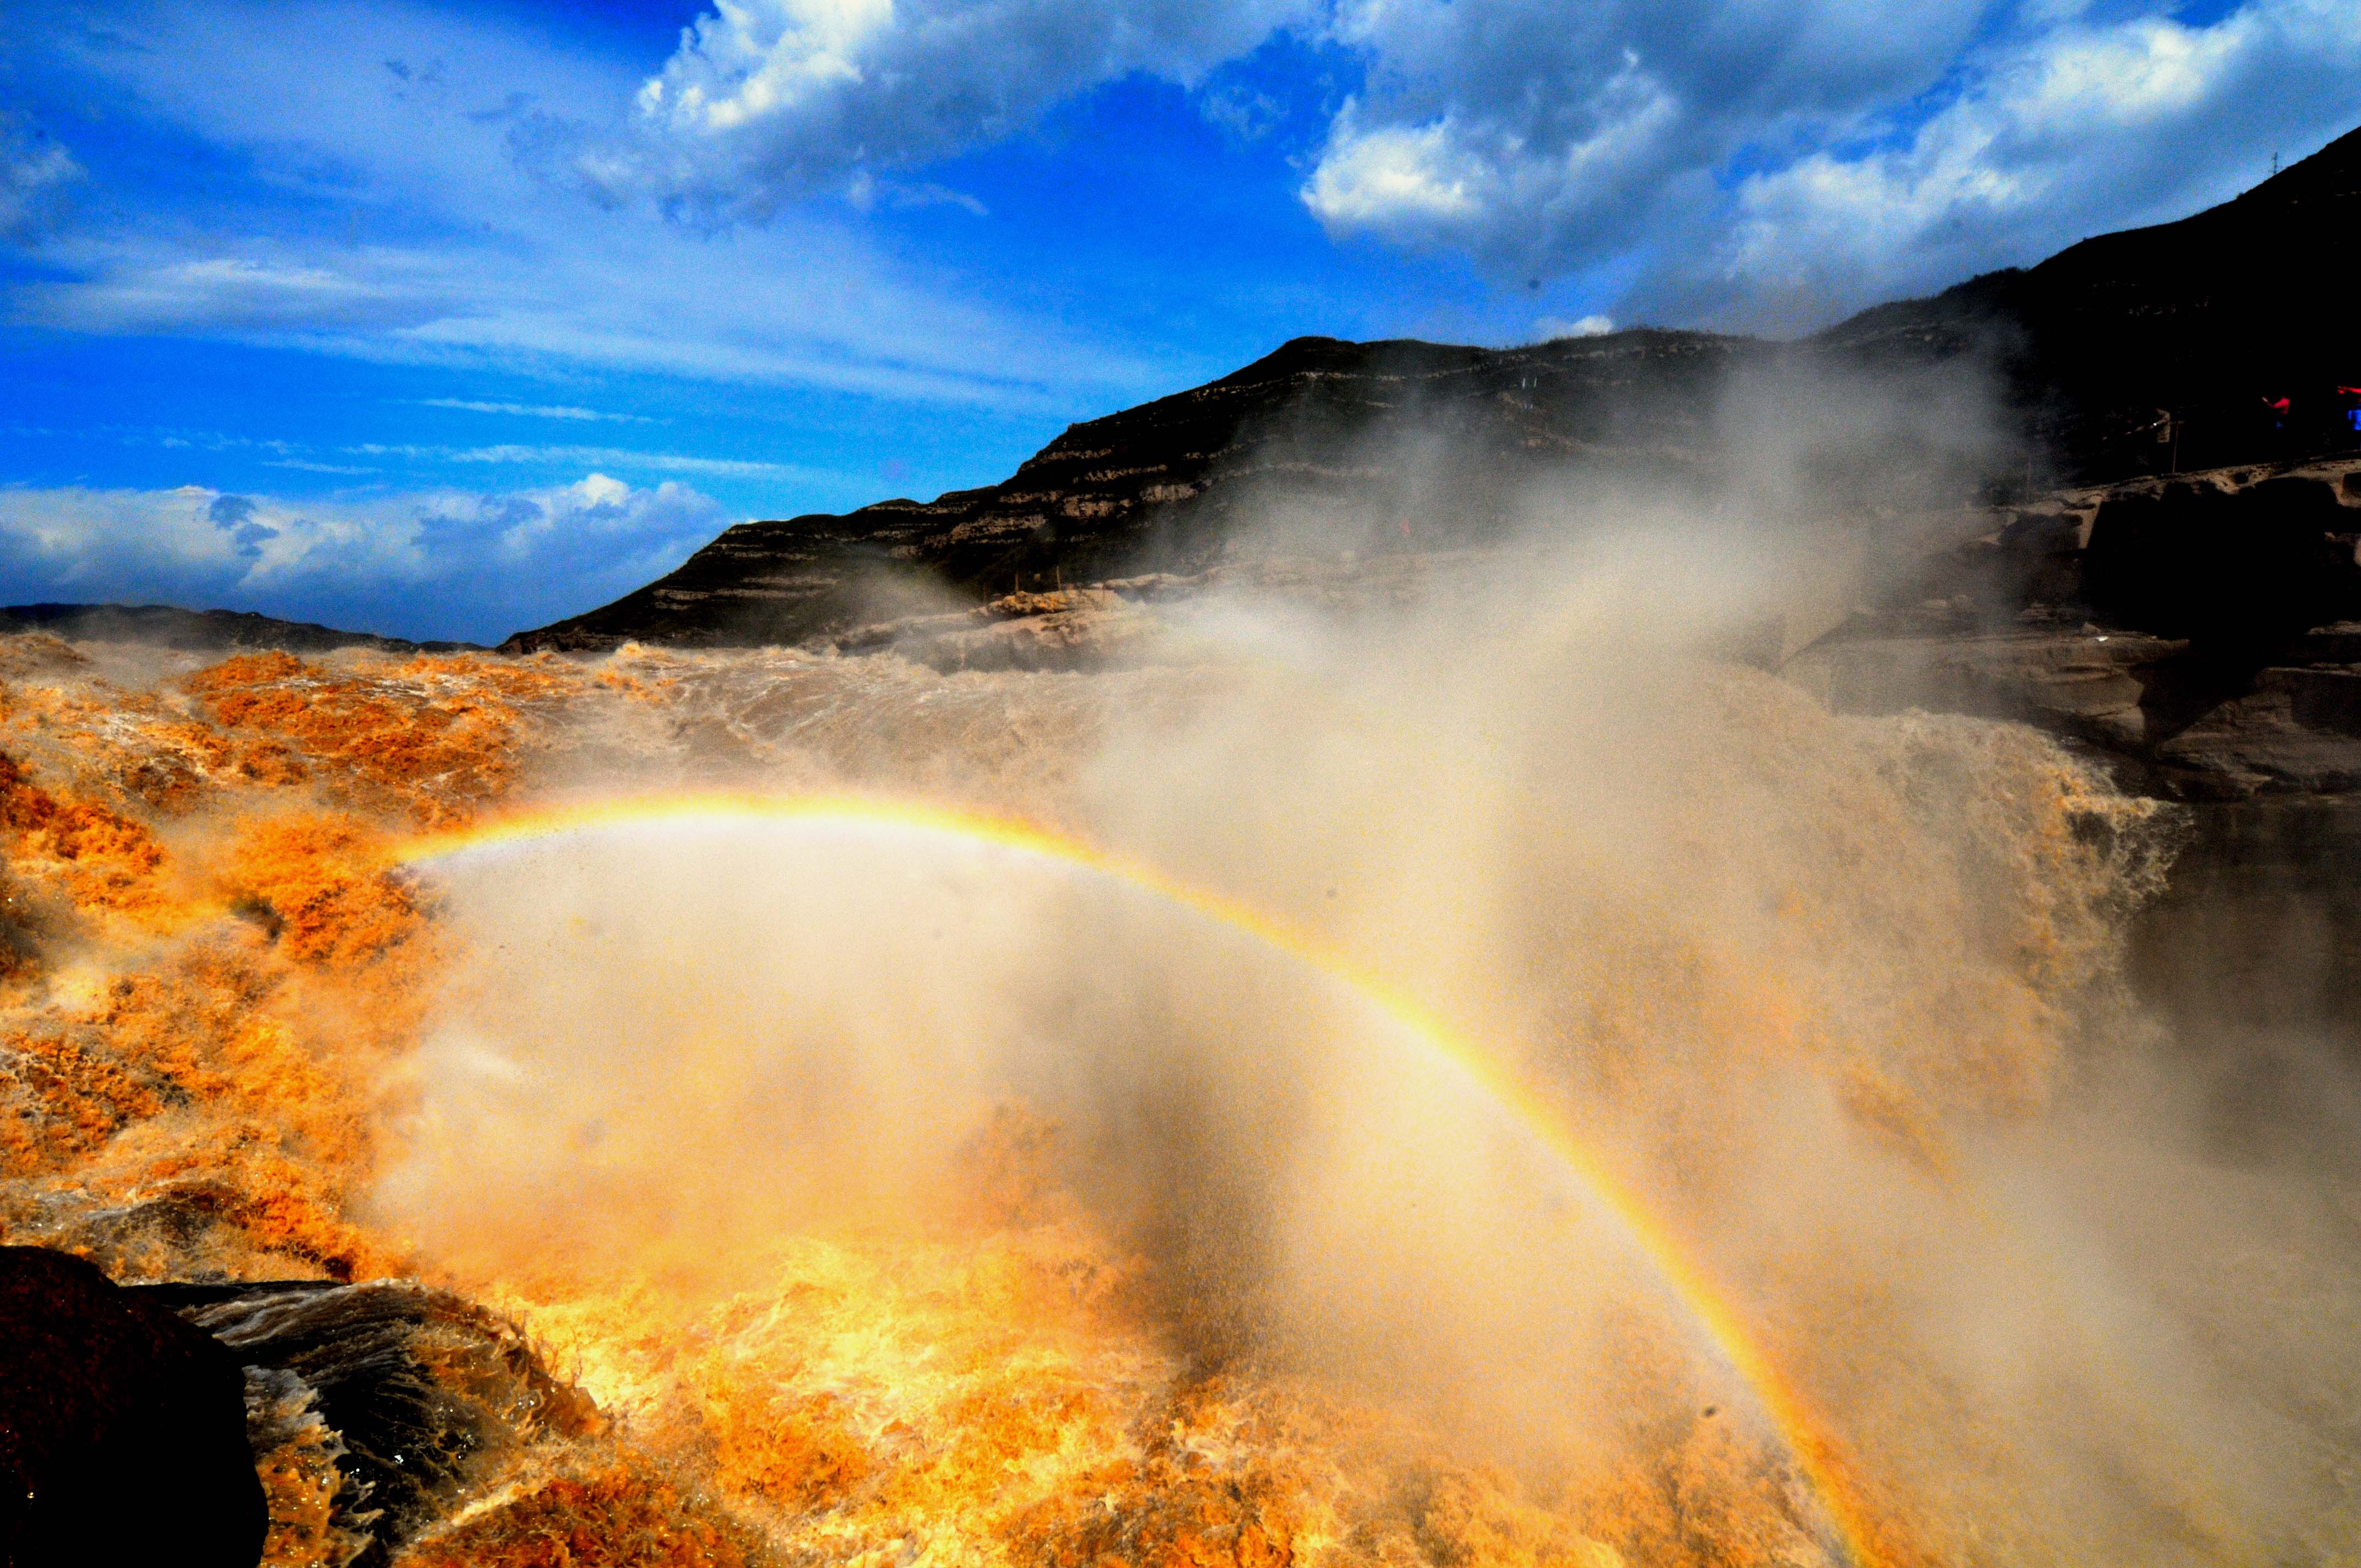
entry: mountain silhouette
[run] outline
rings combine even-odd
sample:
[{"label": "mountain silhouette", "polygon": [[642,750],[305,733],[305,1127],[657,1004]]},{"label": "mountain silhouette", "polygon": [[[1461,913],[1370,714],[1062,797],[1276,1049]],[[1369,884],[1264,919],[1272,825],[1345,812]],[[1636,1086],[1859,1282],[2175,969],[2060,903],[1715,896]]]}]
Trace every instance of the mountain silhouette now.
[{"label": "mountain silhouette", "polygon": [[[600,649],[631,640],[694,644],[791,643],[939,603],[940,589],[975,596],[1151,571],[1196,572],[1220,561],[1249,529],[1259,546],[1416,550],[1481,543],[1517,522],[1534,487],[1566,481],[1711,490],[1747,461],[1724,435],[1754,399],[1834,398],[1906,412],[1872,449],[1820,476],[1835,506],[1902,505],[1971,478],[2017,487],[2104,482],[2160,470],[2289,459],[2351,447],[2350,387],[2361,386],[2361,311],[2356,311],[2349,236],[2361,231],[2361,131],[2353,132],[2229,203],[2174,223],[2088,239],[2032,268],[1988,273],[1933,297],[1881,305],[1797,343],[1651,328],[1506,349],[1301,337],[1220,380],[1070,428],[998,486],[731,528],[665,577],[591,612],[511,638],[509,651]],[[1945,410],[1989,404],[1995,391],[2005,418],[1980,444],[1944,445]]]}]

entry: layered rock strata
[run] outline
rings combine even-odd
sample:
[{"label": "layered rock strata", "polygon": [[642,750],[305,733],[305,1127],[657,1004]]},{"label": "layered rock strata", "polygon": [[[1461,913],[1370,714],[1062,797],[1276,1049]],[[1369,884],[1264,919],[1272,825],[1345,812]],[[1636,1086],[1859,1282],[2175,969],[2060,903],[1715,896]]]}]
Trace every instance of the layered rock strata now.
[{"label": "layered rock strata", "polygon": [[[1785,663],[1784,672],[1842,710],[1884,711],[1914,707],[2030,721],[2103,757],[2125,786],[2180,803],[2187,839],[2164,897],[2139,924],[2136,978],[2188,1041],[2231,1049],[2238,1095],[2268,1097],[2270,1082],[2298,1080],[2288,1054],[2324,1046],[2361,1058],[2361,460],[2232,468],[2064,493],[2045,504],[1996,514],[1992,532],[1927,561],[1886,604],[1866,608]],[[2265,1102],[2259,1113],[2290,1117],[2302,1108]]]},{"label": "layered rock strata", "polygon": [[[2361,445],[2347,389],[2361,383],[2361,314],[2351,308],[2345,236],[2361,225],[2361,130],[2227,203],[2172,224],[2089,239],[2031,269],[1984,275],[1932,298],[1881,306],[1799,343],[1650,329],[1504,349],[1301,337],[1221,380],[1068,429],[997,486],[730,528],[675,572],[601,609],[510,638],[509,652],[599,650],[632,641],[706,646],[792,644],[919,612],[947,591],[961,602],[1151,572],[1195,574],[1244,556],[1431,550],[1491,543],[1579,510],[1534,504],[1565,487],[1711,498],[1747,487],[1770,444],[1839,411],[1868,438],[1808,456],[1822,501],[1863,517],[1984,482],[2028,493],[2049,482],[2107,483],[2174,469],[2282,462]],[[1979,428],[1996,389],[2002,422]]]}]

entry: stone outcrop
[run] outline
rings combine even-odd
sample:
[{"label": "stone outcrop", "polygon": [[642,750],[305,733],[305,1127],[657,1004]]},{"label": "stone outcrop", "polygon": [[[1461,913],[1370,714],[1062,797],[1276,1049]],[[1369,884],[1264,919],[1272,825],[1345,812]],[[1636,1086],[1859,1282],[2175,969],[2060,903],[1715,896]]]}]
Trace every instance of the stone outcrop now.
[{"label": "stone outcrop", "polygon": [[157,1301],[117,1287],[86,1261],[38,1248],[0,1247],[0,1561],[16,1568],[80,1568],[91,1564],[171,1563],[191,1568],[253,1568],[263,1549],[269,1514],[247,1442],[244,1380],[236,1356]]},{"label": "stone outcrop", "polygon": [[167,1563],[196,1568],[252,1568],[269,1547],[272,1559],[382,1568],[410,1542],[528,1464],[538,1446],[600,1436],[606,1422],[588,1398],[549,1375],[511,1325],[460,1298],[401,1282],[266,1281],[115,1286],[93,1264],[45,1248],[0,1247],[0,1563],[17,1568]]},{"label": "stone outcrop", "polygon": [[[823,641],[823,647],[840,654],[886,652],[940,671],[971,670],[1093,671],[1190,656],[1186,628],[1160,611],[1231,593],[1347,612],[1423,602],[1501,571],[1504,553],[1494,551],[1389,553],[1370,559],[1275,556],[1190,574],[1159,573],[1109,579],[1085,586],[998,596],[967,611],[927,614],[872,623]],[[1765,665],[1764,656],[1743,661]]]},{"label": "stone outcrop", "polygon": [[2270,795],[2340,795],[2361,790],[2361,458],[2315,465],[2220,470],[2062,493],[2040,505],[1994,512],[1995,530],[1908,573],[1886,604],[1866,608],[1789,662],[1786,672],[1840,708],[1872,710],[1911,706],[2026,719],[2107,754],[2125,784],[2180,801],[2235,801]]},{"label": "stone outcrop", "polygon": [[354,1568],[379,1568],[420,1531],[446,1519],[535,1442],[597,1431],[602,1420],[588,1399],[546,1374],[512,1326],[459,1298],[399,1282],[340,1285],[330,1281],[145,1285],[126,1289],[152,1312],[175,1313],[212,1336],[233,1365],[243,1365],[252,1451],[285,1492],[278,1513],[289,1519],[311,1519],[332,1559]]},{"label": "stone outcrop", "polygon": [[1005,595],[968,611],[919,616],[859,627],[831,641],[837,652],[855,653],[887,650],[939,670],[1091,670],[1125,663],[1163,630],[1159,622],[1115,586],[1099,586]]},{"label": "stone outcrop", "polygon": [[[2328,1043],[2361,1059],[2361,459],[2339,463],[2221,470],[2066,493],[2043,505],[1998,514],[1991,533],[1928,561],[1883,605],[1869,607],[1784,663],[1784,673],[1841,709],[1882,712],[1914,707],[2030,721],[2103,760],[2125,787],[2178,803],[2187,837],[2163,899],[2143,914],[2136,933],[2135,978],[2186,1040],[2234,1049],[2237,1073],[2268,1081],[2296,1042]],[[2254,1113],[2271,1123],[2301,1116],[2303,1107],[2259,1103]]]}]

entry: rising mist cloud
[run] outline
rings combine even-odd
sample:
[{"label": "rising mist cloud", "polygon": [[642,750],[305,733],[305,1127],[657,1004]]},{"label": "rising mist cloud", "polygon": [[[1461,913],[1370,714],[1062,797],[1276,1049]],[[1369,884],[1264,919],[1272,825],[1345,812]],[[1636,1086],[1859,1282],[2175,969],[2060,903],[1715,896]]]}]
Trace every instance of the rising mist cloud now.
[{"label": "rising mist cloud", "polygon": [[[741,1293],[798,1247],[909,1235],[930,1256],[980,1190],[968,1152],[1008,1114],[1044,1131],[1034,1227],[1137,1262],[1151,1341],[1238,1385],[1310,1376],[1332,1397],[1430,1424],[1458,1459],[1514,1465],[1637,1562],[1661,1508],[1694,1561],[1835,1561],[1837,1542],[1797,1456],[1813,1425],[1735,1376],[1705,1289],[1668,1287],[1633,1236],[1660,1225],[1826,1426],[1892,1558],[2210,1563],[2292,1553],[2349,1518],[2335,1471],[2355,1377],[2334,1331],[2361,1293],[2321,1171],[2222,1171],[2149,1077],[2171,1065],[2122,988],[2125,913],[2156,891],[2168,816],[2026,727],[1921,714],[1842,718],[1776,677],[1697,657],[1697,644],[1853,580],[1831,553],[1783,550],[1764,528],[1576,493],[1533,505],[1544,547],[1459,563],[1409,602],[1339,614],[1250,592],[1195,607],[1170,662],[1102,675],[937,674],[895,660],[642,651],[615,657],[679,706],[631,754],[665,791],[698,770],[683,737],[715,731],[755,743],[731,784],[1019,801],[1184,885],[1211,889],[1308,938],[1279,947],[1125,879],[881,807],[843,819],[620,806],[575,831],[507,840],[426,867],[458,956],[425,1046],[407,1065],[378,1215],[460,1281],[546,1299],[683,1297],[765,1381],[693,1387],[708,1410],[812,1376],[763,1359],[802,1314]],[[631,1360],[585,1356],[601,1403],[673,1398],[647,1372],[687,1342],[634,1316]],[[947,1351],[868,1339],[866,1389],[935,1386]],[[1463,1039],[1438,1043],[1339,982],[1356,970],[1418,999]],[[1534,1126],[1571,1129],[1636,1201],[1607,1201]],[[1547,1112],[1513,1114],[1452,1064],[1471,1053],[1512,1074]],[[613,770],[574,785],[629,796]]]}]

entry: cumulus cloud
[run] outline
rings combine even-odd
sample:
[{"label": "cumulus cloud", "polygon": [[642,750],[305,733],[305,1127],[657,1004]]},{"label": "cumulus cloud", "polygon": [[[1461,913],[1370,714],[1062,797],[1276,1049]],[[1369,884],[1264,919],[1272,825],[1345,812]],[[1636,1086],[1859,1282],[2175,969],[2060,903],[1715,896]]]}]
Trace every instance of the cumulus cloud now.
[{"label": "cumulus cloud", "polygon": [[[1883,296],[2037,256],[2098,228],[2171,216],[2251,183],[2272,150],[2308,152],[2347,126],[2361,55],[2361,0],[2246,0],[2210,24],[2187,24],[2158,2],[2135,13],[2047,0],[730,0],[699,21],[641,94],[634,149],[604,153],[598,173],[618,190],[635,181],[701,211],[758,216],[812,191],[870,192],[873,169],[918,165],[1019,130],[1053,104],[1134,72],[1203,87],[1199,106],[1219,125],[1241,120],[1235,84],[1208,76],[1287,31],[1341,50],[1362,68],[1356,88],[1327,106],[1298,194],[1329,233],[1466,254],[1513,279],[1603,275],[1631,310],[1736,325],[1802,325]],[[1246,129],[1255,135],[1283,117],[1276,102],[1259,102]]]},{"label": "cumulus cloud", "polygon": [[1614,263],[1636,277],[1640,306],[1737,324],[1800,326],[1894,292],[1925,291],[1998,265],[2029,261],[2090,232],[2171,216],[2253,183],[2269,149],[2307,152],[2350,125],[2361,67],[2361,0],[2254,0],[2199,27],[2161,13],[2092,20],[2080,5],[1989,6],[1981,0],[1884,0],[1766,7],[1714,0],[1569,9],[1543,0],[1347,0],[1334,28],[1370,60],[1368,88],[1338,114],[1301,193],[1331,233],[1370,233],[1404,245],[1457,247],[1508,269],[1560,271]]},{"label": "cumulus cloud", "polygon": [[598,181],[621,191],[653,183],[707,206],[761,212],[786,199],[844,184],[859,173],[920,164],[1024,129],[1057,102],[1137,72],[1192,85],[1213,68],[1252,49],[1279,27],[1316,18],[1314,0],[724,0],[686,32],[677,53],[641,89],[637,107],[642,142],[589,156],[585,166]]},{"label": "cumulus cloud", "polygon": [[1929,88],[1971,36],[1984,0],[1817,0],[1777,8],[1716,0],[1567,6],[1546,0],[1341,0],[1332,35],[1367,59],[1367,86],[1334,117],[1301,197],[1332,233],[1367,232],[1407,245],[1463,248],[1510,269],[1563,269],[1612,258],[1662,229],[1666,209],[1709,194],[1712,171],[1749,144],[1791,138],[1874,104]]},{"label": "cumulus cloud", "polygon": [[[598,176],[618,186],[648,180],[706,205],[752,213],[870,170],[922,163],[1020,130],[1055,103],[1134,72],[1193,85],[1286,30],[1341,47],[1362,60],[1367,82],[1335,111],[1301,195],[1330,229],[1471,249],[1519,266],[1612,253],[1645,225],[1663,184],[1713,169],[1750,140],[1794,134],[1929,88],[1949,70],[1990,8],[1989,0],[1810,0],[1777,8],[1741,0],[1617,0],[1576,7],[1550,0],[730,0],[698,21],[638,99],[642,147],[592,159]],[[1239,119],[1235,85],[1208,87],[1202,105],[1221,124]],[[1279,117],[1268,102],[1251,118],[1257,127]]]},{"label": "cumulus cloud", "polygon": [[2361,115],[2361,5],[2352,0],[2260,0],[2202,27],[2154,16],[2096,25],[2077,20],[1992,54],[1960,95],[1894,144],[1850,156],[1821,149],[1739,185],[1736,220],[1704,288],[1799,301],[1807,315],[1821,302],[1852,302],[1881,291],[1924,291],[2004,262],[2028,260],[2084,235],[2157,219],[2255,182],[2269,153],[2306,154]]},{"label": "cumulus cloud", "polygon": [[[399,2],[170,0],[138,14],[139,49],[81,53],[76,70],[247,161],[266,183],[341,211],[403,211],[403,245],[170,231],[142,214],[108,236],[49,247],[45,272],[9,286],[15,319],[81,331],[217,333],[434,364],[562,364],[1060,411],[1169,388],[1173,367],[1108,350],[1104,323],[1076,329],[878,244],[856,214],[935,204],[990,217],[976,195],[924,175],[928,164],[1020,132],[1053,106],[1127,77],[1180,82],[1224,136],[1293,160],[1302,207],[1333,235],[1469,256],[1562,317],[1803,329],[1865,303],[2039,257],[2089,233],[2180,215],[2254,182],[2276,151],[2300,157],[2351,126],[2361,68],[2361,0],[2236,0],[2208,22],[2182,20],[2169,0],[728,0],[697,18],[659,69],[558,55],[515,27]],[[18,137],[0,147],[0,221],[71,180],[71,159]],[[712,243],[634,206],[585,244],[579,182],[542,180],[554,167],[698,223],[759,218]]]},{"label": "cumulus cloud", "polygon": [[675,480],[641,488],[595,472],[570,485],[488,494],[446,490],[296,500],[187,486],[165,490],[0,488],[0,592],[8,602],[100,600],[238,609],[405,636],[486,641],[599,604],[669,570],[727,523],[715,501]]}]

